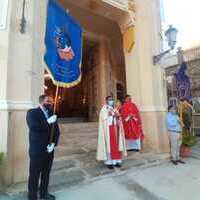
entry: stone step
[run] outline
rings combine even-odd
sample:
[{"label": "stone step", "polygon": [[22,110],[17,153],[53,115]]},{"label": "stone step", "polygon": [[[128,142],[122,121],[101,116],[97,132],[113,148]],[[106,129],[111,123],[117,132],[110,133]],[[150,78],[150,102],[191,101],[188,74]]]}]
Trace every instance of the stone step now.
[{"label": "stone step", "polygon": [[[63,143],[67,144],[68,143],[75,142],[75,143],[79,141],[80,143],[85,141],[87,143],[92,140],[92,141],[96,140],[97,142],[98,136],[96,135],[91,135],[87,136],[89,135],[81,136],[77,135],[73,137],[71,136],[68,137],[68,135],[61,135],[59,140],[59,144]],[[86,141],[84,140],[88,140]]]},{"label": "stone step", "polygon": [[194,149],[196,150],[192,149],[192,157],[199,159],[200,159],[200,149]]},{"label": "stone step", "polygon": [[92,129],[84,130],[86,129],[82,130],[84,129],[76,130],[66,131],[62,129],[60,129],[61,133],[61,135],[68,135],[70,137],[71,136],[78,135],[82,136],[87,135],[98,135],[98,129]]},{"label": "stone step", "polygon": [[80,128],[78,127],[72,128],[68,128],[63,126],[62,128],[60,125],[60,129],[64,132],[68,133],[75,132],[84,132],[89,131],[90,132],[98,130],[98,128],[96,127],[84,127]]},{"label": "stone step", "polygon": [[90,130],[83,130],[85,131],[80,130],[68,132],[66,132],[61,129],[61,136],[71,137],[75,136],[79,136],[82,137],[86,135],[88,136],[97,135],[98,135],[98,129]]},{"label": "stone step", "polygon": [[[92,138],[88,141],[83,140],[85,139],[80,140],[82,139],[80,138],[76,140],[72,139],[68,139],[68,141],[65,137],[63,140],[61,138],[60,140],[58,148],[61,146],[64,147],[75,148],[73,149],[77,148],[88,147],[92,146],[96,146],[97,144],[97,138],[95,137],[96,138]],[[89,141],[89,145],[88,143]]]},{"label": "stone step", "polygon": [[87,122],[85,118],[81,118],[74,117],[70,118],[60,118],[58,119],[59,123],[80,123]]},{"label": "stone step", "polygon": [[61,147],[71,148],[75,149],[79,149],[83,147],[88,147],[89,149],[91,145],[92,147],[97,145],[97,139],[98,139],[96,135],[88,137],[87,136],[83,137],[82,135],[82,137],[78,136],[70,137],[65,136],[61,136],[59,141],[58,148]]},{"label": "stone step", "polygon": [[82,145],[76,148],[63,146],[60,145],[57,149],[55,155],[56,158],[65,156],[76,155],[82,155],[89,152],[94,151],[96,151],[96,146],[97,146],[95,143],[94,145],[90,145],[89,147],[86,145]]},{"label": "stone step", "polygon": [[84,154],[89,152],[92,151],[96,150],[98,134],[98,125],[99,124],[91,122],[93,123],[61,123],[59,124],[61,132],[60,140],[57,149],[55,157],[66,156],[77,154],[78,155]]},{"label": "stone step", "polygon": [[198,159],[200,159],[200,142],[198,137],[198,141],[195,145],[195,146],[192,147],[192,157]]},{"label": "stone step", "polygon": [[62,142],[59,146],[58,148],[57,146],[57,151],[67,151],[67,149],[69,150],[71,149],[75,151],[83,151],[88,152],[87,148],[88,149],[95,149],[97,148],[97,144],[96,140],[94,141],[90,141],[94,144],[90,144],[88,147],[87,143],[76,143],[74,142],[69,145],[66,145],[66,143],[62,144]]},{"label": "stone step", "polygon": [[89,122],[91,123],[59,123],[60,128],[66,130],[66,131],[70,131],[73,130],[71,131],[78,129],[85,129],[98,128],[98,123],[94,122]]},{"label": "stone step", "polygon": [[67,169],[75,168],[77,165],[77,163],[74,158],[73,160],[70,155],[70,157],[64,156],[63,157],[55,158],[54,161],[52,168],[53,171],[59,170],[64,168]]},{"label": "stone step", "polygon": [[67,124],[59,127],[64,131],[68,132],[75,131],[85,131],[89,130],[87,131],[94,130],[98,130],[98,127],[94,126],[88,127],[79,127],[78,125],[75,127],[68,127]]},{"label": "stone step", "polygon": [[98,129],[96,129],[90,130],[92,129],[86,130],[82,130],[84,129],[78,130],[66,131],[62,129],[60,129],[61,133],[61,135],[66,135],[70,136],[79,135],[90,135],[94,134],[97,135],[98,133]]},{"label": "stone step", "polygon": [[83,128],[93,128],[98,127],[98,123],[96,122],[92,122],[90,123],[59,123],[59,126],[62,127],[66,128],[67,129]]},{"label": "stone step", "polygon": [[[138,170],[144,168],[156,166],[166,162],[169,160],[169,154],[155,154],[147,153],[149,154],[134,153],[130,154],[128,158],[124,160],[124,163],[121,169],[110,170],[105,167],[102,162],[96,162],[95,155],[97,154],[94,152],[90,152],[83,155],[76,155],[61,157],[55,159],[51,175],[50,182],[50,190],[53,191],[66,187],[77,185],[81,183],[91,181],[101,176],[111,176],[123,174],[126,170]],[[26,194],[27,182],[17,184],[13,185],[7,189],[7,193],[11,195],[16,194],[21,194],[22,197]]]}]

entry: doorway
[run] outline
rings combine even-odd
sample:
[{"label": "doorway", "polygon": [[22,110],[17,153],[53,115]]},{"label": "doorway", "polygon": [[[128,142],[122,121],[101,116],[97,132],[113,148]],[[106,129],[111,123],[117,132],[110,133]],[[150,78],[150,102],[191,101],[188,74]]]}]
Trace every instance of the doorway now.
[{"label": "doorway", "polygon": [[[83,43],[82,64],[81,68],[82,74],[82,78],[81,82],[77,85],[71,88],[59,88],[59,93],[56,112],[59,118],[63,119],[64,118],[65,120],[70,119],[70,121],[94,121],[95,117],[97,114],[97,110],[96,105],[94,101],[94,97],[96,96],[97,85],[96,72],[95,74],[96,69],[99,51],[99,45],[98,41],[94,41],[84,37]],[[53,83],[46,71],[45,72],[45,94],[46,94],[53,98],[55,97],[56,88]]]},{"label": "doorway", "polygon": [[121,101],[122,103],[124,101],[125,93],[126,92],[123,84],[119,83],[116,84],[117,94],[117,100]]}]

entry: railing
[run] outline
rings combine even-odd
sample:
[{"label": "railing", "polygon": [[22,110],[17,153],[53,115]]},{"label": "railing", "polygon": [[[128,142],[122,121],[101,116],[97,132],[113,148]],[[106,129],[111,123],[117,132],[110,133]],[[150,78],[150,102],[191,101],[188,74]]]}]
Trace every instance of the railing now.
[{"label": "railing", "polygon": [[184,51],[184,57],[186,61],[197,60],[195,59],[200,59],[200,47],[195,47],[197,48],[194,48]]},{"label": "railing", "polygon": [[195,132],[196,135],[200,135],[200,113],[193,113],[192,120],[193,118],[192,123],[193,121],[192,126],[192,127]]},{"label": "railing", "polygon": [[[189,49],[184,51],[183,54],[184,59],[186,62],[193,61],[199,59],[200,59],[200,47],[196,47],[196,48]],[[162,60],[162,66],[165,68],[172,66],[174,66],[178,64],[177,54],[173,54],[175,55],[169,55]]]}]

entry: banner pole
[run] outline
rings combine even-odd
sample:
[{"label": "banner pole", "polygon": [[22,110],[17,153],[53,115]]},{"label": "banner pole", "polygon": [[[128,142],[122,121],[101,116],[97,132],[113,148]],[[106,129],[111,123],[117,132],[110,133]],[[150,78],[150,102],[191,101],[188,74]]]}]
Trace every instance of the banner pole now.
[{"label": "banner pole", "polygon": [[56,92],[54,102],[54,106],[53,113],[55,114],[56,113],[57,103],[59,90],[59,86],[57,84],[56,88]]},{"label": "banner pole", "polygon": [[[55,94],[54,103],[53,114],[55,114],[56,113],[57,103],[59,91],[59,87],[57,84],[56,89],[56,93]],[[51,128],[50,141],[50,145],[53,141],[54,135],[55,124],[54,122]]]}]

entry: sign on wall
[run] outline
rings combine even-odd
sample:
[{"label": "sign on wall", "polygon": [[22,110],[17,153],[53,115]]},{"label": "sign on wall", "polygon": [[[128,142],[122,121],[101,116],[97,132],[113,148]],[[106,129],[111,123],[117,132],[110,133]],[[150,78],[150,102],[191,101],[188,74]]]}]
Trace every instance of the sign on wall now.
[{"label": "sign on wall", "polygon": [[0,30],[2,30],[6,28],[7,17],[8,7],[8,0],[0,0]]}]

